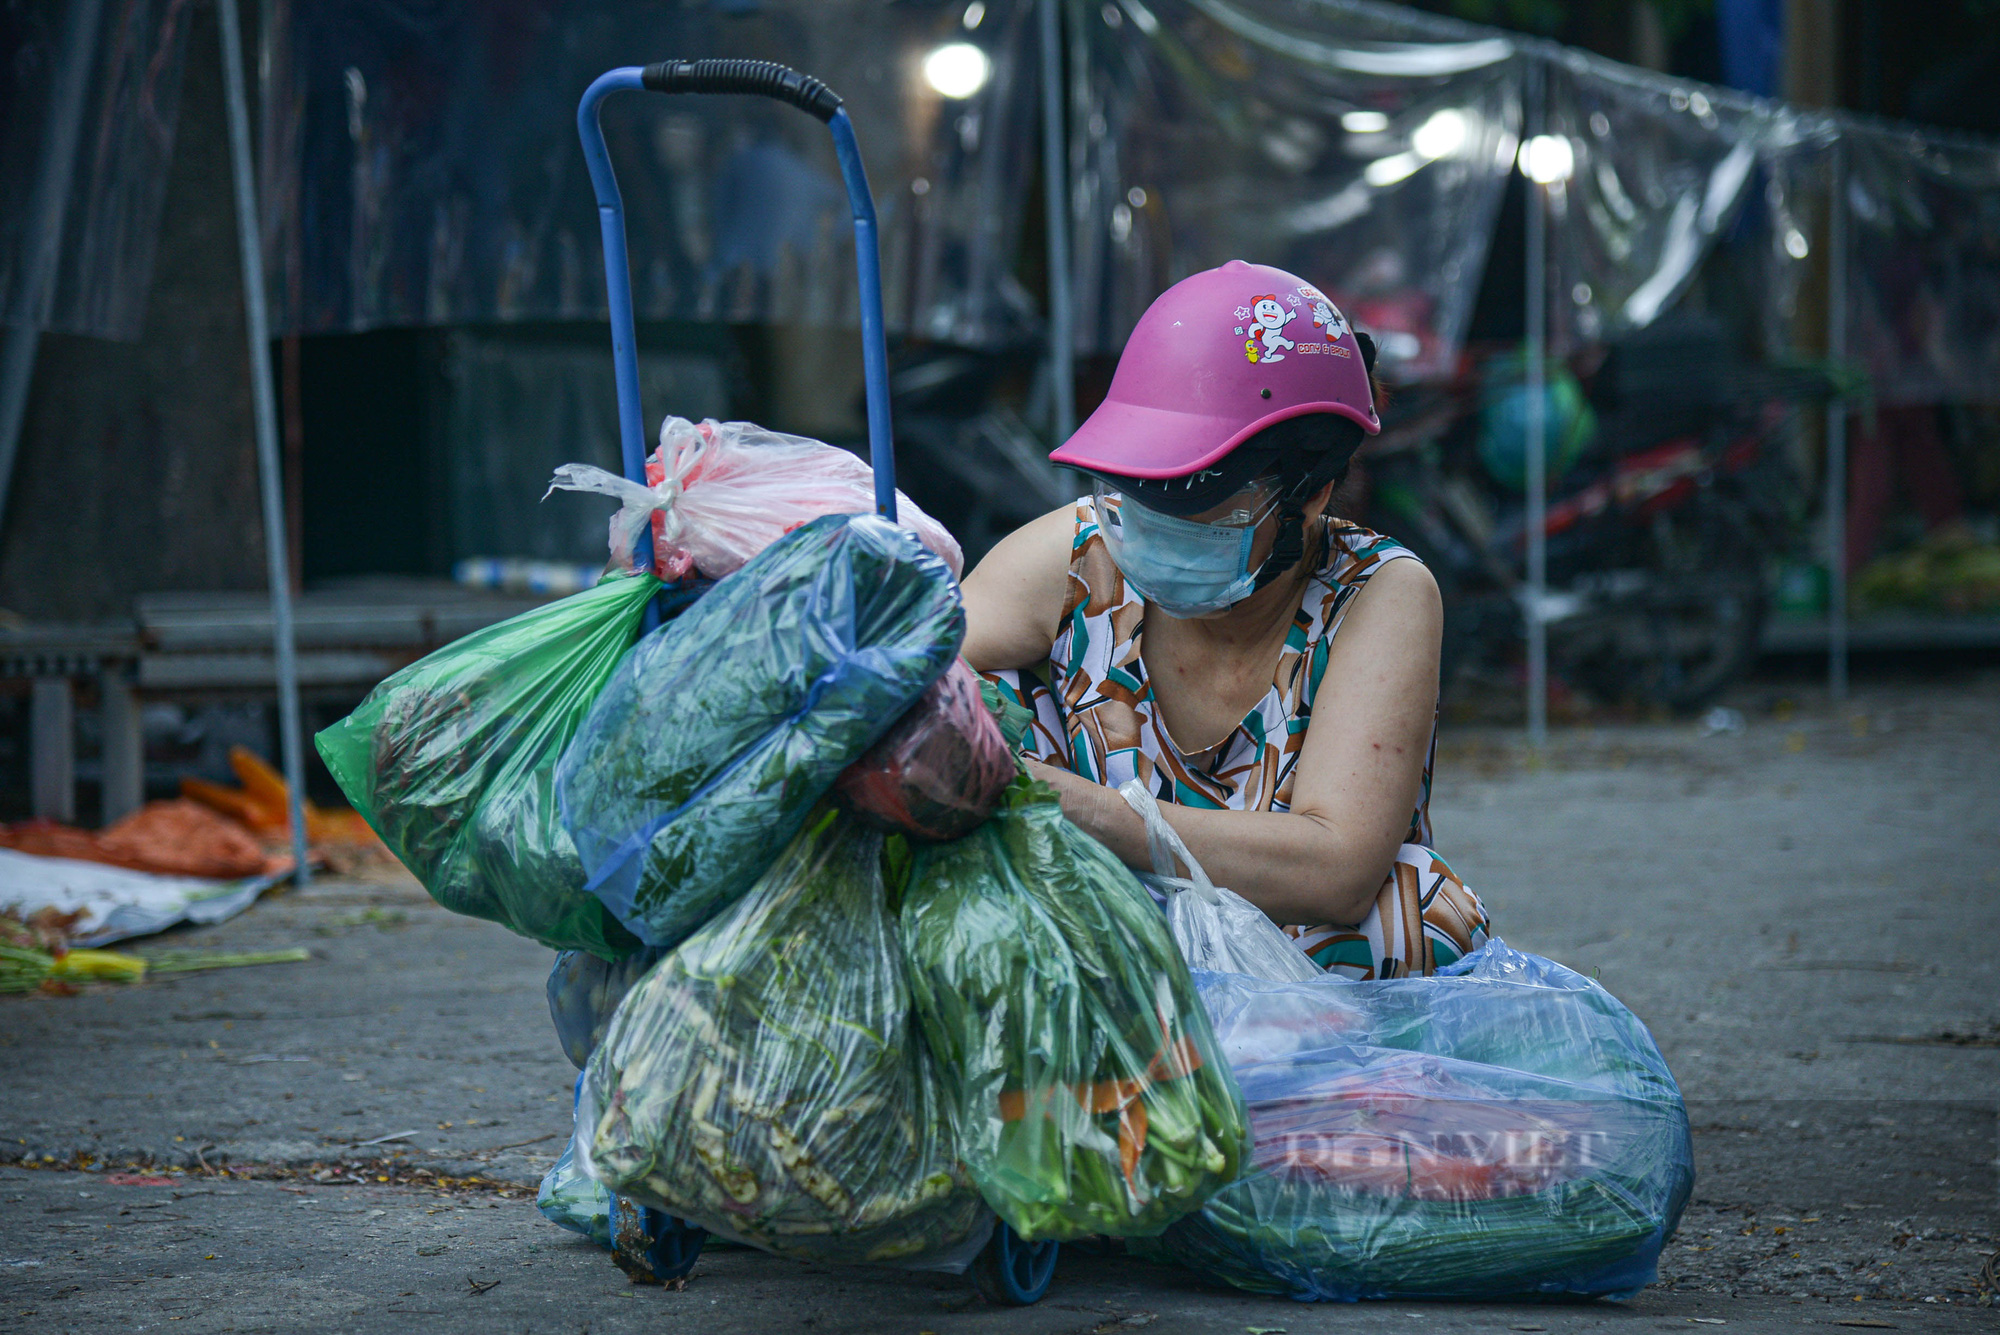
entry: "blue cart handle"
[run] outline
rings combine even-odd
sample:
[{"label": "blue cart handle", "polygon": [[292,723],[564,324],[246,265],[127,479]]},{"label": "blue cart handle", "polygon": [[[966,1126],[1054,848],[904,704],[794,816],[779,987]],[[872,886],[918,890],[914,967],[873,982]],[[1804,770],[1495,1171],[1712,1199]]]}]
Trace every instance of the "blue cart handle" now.
[{"label": "blue cart handle", "polygon": [[[819,80],[774,62],[730,59],[662,62],[643,67],[620,67],[598,77],[585,92],[578,109],[579,132],[600,215],[611,327],[623,466],[627,477],[643,484],[646,438],[639,394],[635,328],[622,200],[599,119],[600,102],[615,90],[640,90],[667,93],[729,93],[767,96],[800,108],[828,124],[849,198],[856,240],[870,460],[874,476],[877,512],[893,521],[897,518],[896,493],[876,211],[852,125],[839,96]],[[650,525],[637,552],[642,569],[651,566]]]}]

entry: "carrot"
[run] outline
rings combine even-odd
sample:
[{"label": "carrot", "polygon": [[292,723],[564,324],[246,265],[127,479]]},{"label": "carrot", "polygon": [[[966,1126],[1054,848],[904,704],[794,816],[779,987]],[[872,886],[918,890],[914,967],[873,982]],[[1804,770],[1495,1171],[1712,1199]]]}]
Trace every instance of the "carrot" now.
[{"label": "carrot", "polygon": [[288,823],[283,805],[272,809],[247,791],[192,777],[184,777],[181,781],[181,795],[218,811],[259,832],[283,829]]},{"label": "carrot", "polygon": [[290,804],[289,788],[281,775],[260,757],[241,745],[231,747],[229,762],[244,790],[259,805],[281,812],[288,812]]}]

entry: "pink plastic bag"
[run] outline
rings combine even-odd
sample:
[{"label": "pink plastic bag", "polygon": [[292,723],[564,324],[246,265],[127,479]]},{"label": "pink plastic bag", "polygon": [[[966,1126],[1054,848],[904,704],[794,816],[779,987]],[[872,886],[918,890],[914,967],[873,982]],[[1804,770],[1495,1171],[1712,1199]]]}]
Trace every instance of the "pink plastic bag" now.
[{"label": "pink plastic bag", "polygon": [[1015,762],[997,723],[983,702],[976,673],[959,657],[867,752],[842,771],[835,784],[836,796],[865,823],[927,842],[941,842],[964,836],[986,820],[1016,772]]},{"label": "pink plastic bag", "polygon": [[[551,488],[606,493],[622,501],[609,531],[613,556],[628,563],[643,522],[652,517],[656,572],[662,580],[675,581],[692,571],[717,580],[743,566],[777,538],[822,515],[872,512],[875,506],[873,472],[868,464],[850,452],[807,438],[772,431],[748,422],[691,421],[668,416],[661,429],[659,447],[647,461],[647,487],[589,465],[571,464],[558,469]],[[962,573],[962,552],[950,533],[898,491],[898,522],[946,562],[955,578]]]}]

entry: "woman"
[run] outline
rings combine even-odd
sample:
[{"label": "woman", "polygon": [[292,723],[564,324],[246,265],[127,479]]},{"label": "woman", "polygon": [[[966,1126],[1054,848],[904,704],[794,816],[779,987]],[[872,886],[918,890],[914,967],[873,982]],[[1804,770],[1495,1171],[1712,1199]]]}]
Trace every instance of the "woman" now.
[{"label": "woman", "polygon": [[1009,535],[965,581],[966,659],[1036,712],[1028,767],[1059,790],[1065,813],[1130,864],[1150,869],[1143,820],[1114,790],[1134,776],[1144,781],[1209,876],[1262,908],[1321,967],[1360,979],[1426,974],[1483,944],[1488,922],[1479,901],[1428,848],[1430,763],[1434,752],[1441,605],[1434,579],[1409,550],[1329,514],[1328,505],[1364,435],[1379,431],[1371,380],[1374,349],[1311,284],[1274,268],[1236,261],[1179,282],[1151,305],[1129,339],[1105,402],[1051,458],[1094,476],[1094,493]]}]

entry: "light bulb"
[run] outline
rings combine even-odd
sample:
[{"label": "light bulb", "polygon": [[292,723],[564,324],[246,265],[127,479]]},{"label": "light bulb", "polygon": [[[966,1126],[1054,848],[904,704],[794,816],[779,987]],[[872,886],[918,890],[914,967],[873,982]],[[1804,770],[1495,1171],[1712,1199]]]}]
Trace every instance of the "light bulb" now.
[{"label": "light bulb", "polygon": [[1449,108],[1433,113],[1411,137],[1411,148],[1425,158],[1435,160],[1450,156],[1462,146],[1467,136],[1466,117],[1460,112]]},{"label": "light bulb", "polygon": [[970,98],[984,86],[991,74],[991,62],[983,50],[968,42],[954,42],[939,47],[929,53],[922,62],[922,73],[927,83],[940,95],[953,99]]},{"label": "light bulb", "polygon": [[1570,179],[1574,169],[1574,151],[1567,138],[1553,135],[1539,135],[1531,138],[1522,145],[1519,155],[1519,164],[1523,173],[1538,184],[1549,184]]}]

